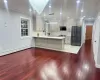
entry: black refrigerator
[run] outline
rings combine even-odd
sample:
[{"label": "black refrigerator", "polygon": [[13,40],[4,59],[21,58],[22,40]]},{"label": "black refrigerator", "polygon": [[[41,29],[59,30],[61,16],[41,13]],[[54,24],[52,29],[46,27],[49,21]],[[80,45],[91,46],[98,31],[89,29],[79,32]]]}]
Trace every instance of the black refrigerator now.
[{"label": "black refrigerator", "polygon": [[82,27],[76,26],[72,26],[71,37],[71,45],[76,46],[81,46],[81,37]]}]

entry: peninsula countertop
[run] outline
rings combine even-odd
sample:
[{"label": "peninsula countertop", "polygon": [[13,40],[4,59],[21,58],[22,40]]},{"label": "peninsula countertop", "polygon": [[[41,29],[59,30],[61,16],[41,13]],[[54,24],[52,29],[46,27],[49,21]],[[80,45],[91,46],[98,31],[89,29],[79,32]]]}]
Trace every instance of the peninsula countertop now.
[{"label": "peninsula countertop", "polygon": [[32,36],[35,38],[45,38],[56,39],[65,39],[65,37],[59,37],[47,36]]}]

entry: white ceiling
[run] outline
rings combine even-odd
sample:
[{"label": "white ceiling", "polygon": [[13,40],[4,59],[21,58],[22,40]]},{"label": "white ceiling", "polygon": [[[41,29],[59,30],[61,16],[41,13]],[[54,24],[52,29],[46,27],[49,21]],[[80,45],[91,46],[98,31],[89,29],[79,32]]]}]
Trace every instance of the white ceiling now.
[{"label": "white ceiling", "polygon": [[[68,17],[75,18],[79,18],[83,16],[86,16],[88,18],[92,17],[95,18],[98,12],[98,8],[100,1],[100,0],[81,0],[81,4],[80,2],[78,9],[77,7],[76,0],[51,0],[52,7],[51,12],[48,11],[50,10],[48,6],[49,6],[50,3],[48,4],[44,10],[44,13],[41,15],[43,16],[43,14],[47,14],[46,15],[46,17],[52,18],[53,17],[59,19],[60,17],[60,13],[61,9],[60,11],[61,7],[64,7],[62,8],[63,10],[62,11],[63,15],[62,13],[63,19],[64,19]],[[50,14],[48,13],[54,13],[54,15],[52,16],[48,15]],[[84,11],[82,14],[81,11],[82,7],[84,10]]]},{"label": "white ceiling", "polygon": [[[44,11],[41,15],[43,16],[45,12],[46,16],[46,18],[51,18],[60,19],[60,10],[62,5],[62,14],[63,12],[62,16],[64,16],[61,18],[66,19],[67,17],[76,18],[76,14],[77,15],[79,19],[81,16],[81,10],[84,2],[84,11],[82,15],[83,16],[89,17],[93,17],[94,18],[96,16],[99,9],[99,6],[100,0],[81,0],[80,6],[77,8],[76,7],[76,0],[51,0],[51,7],[52,5],[51,13],[54,13],[54,15],[50,16],[49,13],[50,13],[49,10],[49,6],[48,8],[49,4],[45,7]],[[8,8],[12,10],[19,11],[17,12],[29,13],[29,11],[30,5],[28,0],[8,0]],[[3,0],[0,0],[0,8],[4,8],[4,4]]]},{"label": "white ceiling", "polygon": [[[7,0],[8,2],[8,9],[11,10],[12,10],[23,13],[29,13],[29,11],[30,5],[28,0]],[[0,8],[5,8],[4,0],[0,0]]]}]

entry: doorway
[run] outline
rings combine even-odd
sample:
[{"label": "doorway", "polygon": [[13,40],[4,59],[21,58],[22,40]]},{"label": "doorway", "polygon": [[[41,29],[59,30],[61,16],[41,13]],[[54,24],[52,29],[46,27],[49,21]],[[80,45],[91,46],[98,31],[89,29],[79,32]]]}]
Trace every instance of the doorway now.
[{"label": "doorway", "polygon": [[86,36],[85,34],[86,38],[86,41],[91,41],[92,39],[92,35],[93,25],[87,25],[86,28]]}]

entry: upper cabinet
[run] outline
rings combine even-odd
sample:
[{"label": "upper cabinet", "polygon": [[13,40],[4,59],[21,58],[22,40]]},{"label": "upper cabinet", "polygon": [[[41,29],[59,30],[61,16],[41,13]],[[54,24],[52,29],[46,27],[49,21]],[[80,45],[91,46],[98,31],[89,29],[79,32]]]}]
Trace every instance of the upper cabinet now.
[{"label": "upper cabinet", "polygon": [[36,18],[36,31],[43,32],[44,28],[44,22],[42,18],[40,18],[42,17],[37,15]]},{"label": "upper cabinet", "polygon": [[44,20],[40,17],[42,16],[37,15],[33,15],[33,30],[36,32],[43,32],[44,28]]},{"label": "upper cabinet", "polygon": [[32,19],[33,26],[33,30],[36,31],[36,16],[37,15],[33,14]]}]

